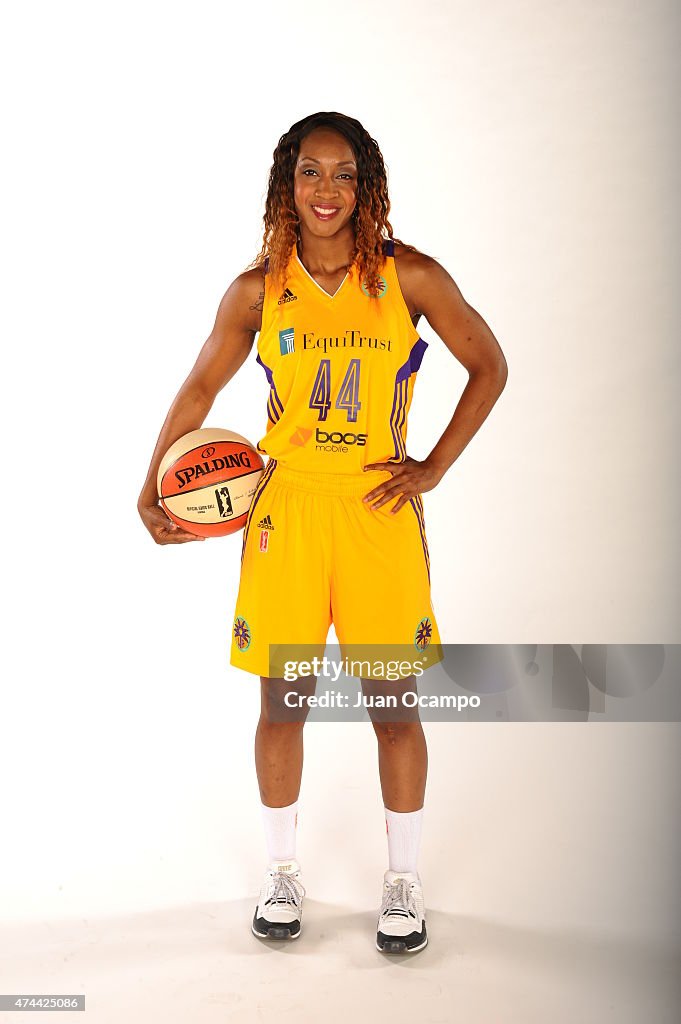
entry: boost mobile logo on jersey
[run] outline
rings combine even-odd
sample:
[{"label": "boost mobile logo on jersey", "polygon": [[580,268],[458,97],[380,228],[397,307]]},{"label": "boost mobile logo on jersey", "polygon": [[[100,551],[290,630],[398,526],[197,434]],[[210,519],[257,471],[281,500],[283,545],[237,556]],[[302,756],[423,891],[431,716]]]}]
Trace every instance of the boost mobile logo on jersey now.
[{"label": "boost mobile logo on jersey", "polygon": [[294,352],[294,328],[290,327],[279,331],[280,353],[284,355]]},{"label": "boost mobile logo on jersey", "polygon": [[357,445],[358,446],[365,446],[368,434],[364,433],[343,433],[339,431],[327,432],[317,428],[315,434],[318,450],[329,451],[339,451],[343,452],[348,450],[347,446]]},{"label": "boost mobile logo on jersey", "polygon": [[303,448],[312,434],[312,430],[303,426],[297,426],[296,429],[289,439],[290,444],[295,445]]}]

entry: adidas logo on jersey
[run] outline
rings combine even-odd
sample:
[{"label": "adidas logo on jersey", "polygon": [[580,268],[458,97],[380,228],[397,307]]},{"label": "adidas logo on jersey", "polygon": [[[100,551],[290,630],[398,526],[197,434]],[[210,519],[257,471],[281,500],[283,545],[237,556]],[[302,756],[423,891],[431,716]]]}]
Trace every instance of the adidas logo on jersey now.
[{"label": "adidas logo on jersey", "polygon": [[268,514],[257,524],[258,528],[268,530],[273,530],[274,528],[271,520],[271,516]]},{"label": "adidas logo on jersey", "polygon": [[278,305],[297,300],[298,297],[287,287],[282,294],[278,301]]}]

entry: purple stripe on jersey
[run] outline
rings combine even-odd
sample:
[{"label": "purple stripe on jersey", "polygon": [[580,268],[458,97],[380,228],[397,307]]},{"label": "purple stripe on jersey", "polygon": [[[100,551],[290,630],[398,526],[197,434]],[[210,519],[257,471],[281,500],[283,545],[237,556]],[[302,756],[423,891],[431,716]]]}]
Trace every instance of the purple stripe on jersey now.
[{"label": "purple stripe on jersey", "polygon": [[430,583],[430,566],[428,550],[425,533],[425,526],[415,498],[410,498],[410,504],[414,510],[417,518],[427,570],[429,583]]},{"label": "purple stripe on jersey", "polygon": [[278,420],[280,413],[284,411],[284,407],[277,393],[273,378],[273,370],[263,362],[259,354],[258,353],[256,360],[263,368],[271,390],[270,394],[272,398],[272,408],[276,413],[278,405],[278,414],[274,417],[269,417]]},{"label": "purple stripe on jersey", "polygon": [[408,395],[407,382],[403,380],[396,385],[396,391],[394,405],[394,413],[391,425],[393,439],[396,445],[395,454],[403,462],[406,457],[406,447],[402,430],[402,425],[403,415],[406,410],[406,404]]},{"label": "purple stripe on jersey", "polygon": [[394,257],[394,239],[384,239],[382,249],[383,255]]},{"label": "purple stripe on jersey", "polygon": [[412,347],[408,360],[403,365],[398,371],[396,378],[397,381],[408,378],[413,373],[419,370],[425,351],[428,347],[427,343],[419,337]]},{"label": "purple stripe on jersey", "polygon": [[403,398],[399,409],[396,423],[396,427],[402,442],[403,447],[406,447],[404,441],[404,428],[406,423],[407,415],[408,387],[408,381],[406,380],[401,383]]},{"label": "purple stripe on jersey", "polygon": [[402,431],[406,420],[408,392],[408,381],[411,375],[419,370],[425,351],[429,345],[419,337],[412,347],[409,357],[396,374],[393,404],[391,412],[390,421],[392,435],[395,445],[395,457],[402,461],[406,460],[406,447]]},{"label": "purple stripe on jersey", "polygon": [[248,533],[256,505],[262,493],[272,476],[273,471],[277,464],[276,460],[270,458],[255,493],[252,501],[244,528],[244,532],[242,544],[241,561],[243,561]]},{"label": "purple stripe on jersey", "polygon": [[259,354],[258,354],[256,358],[256,362],[260,364],[264,370],[267,378],[267,380],[271,387],[274,387],[273,380],[273,373],[272,369],[264,364]]}]

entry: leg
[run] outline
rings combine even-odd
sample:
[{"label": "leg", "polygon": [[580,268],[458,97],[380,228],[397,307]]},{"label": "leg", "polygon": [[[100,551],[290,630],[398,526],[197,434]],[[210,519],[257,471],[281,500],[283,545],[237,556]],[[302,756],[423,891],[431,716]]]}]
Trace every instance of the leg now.
[{"label": "leg", "polygon": [[417,864],[427,769],[427,747],[417,708],[404,707],[401,697],[405,692],[414,692],[414,676],[395,683],[362,680],[364,696],[393,693],[397,700],[397,708],[368,708],[378,741],[379,769],[387,830],[389,867],[384,876],[383,896],[377,929],[376,945],[380,951],[388,953],[415,952],[425,947],[427,940],[423,894]]},{"label": "leg", "polygon": [[362,679],[361,683],[365,698],[369,699],[373,696],[394,694],[398,701],[398,710],[387,708],[367,708],[378,742],[379,774],[384,804],[386,808],[396,812],[411,812],[423,808],[427,773],[427,746],[417,707],[408,708],[401,705],[401,694],[414,689],[414,676],[398,682],[390,682]]},{"label": "leg", "polygon": [[316,677],[310,676],[291,682],[280,679],[261,677],[261,711],[255,737],[255,754],[256,770],[262,804],[271,807],[282,807],[292,805],[298,798],[301,782],[303,759],[303,729],[307,714],[307,708],[287,708],[284,698],[286,694],[294,692],[306,697],[313,694],[316,686]]},{"label": "leg", "polygon": [[252,923],[252,931],[257,937],[269,939],[296,939],[301,933],[302,902],[305,891],[300,878],[300,868],[295,855],[297,814],[297,803],[301,780],[303,759],[303,728],[307,715],[307,702],[301,707],[288,707],[285,697],[290,693],[303,697],[314,693],[316,678],[312,676],[291,682],[278,678],[261,677],[261,712],[255,739],[255,758],[270,865],[265,875]]},{"label": "leg", "polygon": [[[395,681],[361,679],[367,708],[377,737],[379,769],[385,812],[389,866],[385,874],[376,941],[378,949],[390,953],[422,950],[427,942],[421,885],[417,866],[427,771],[427,748],[417,708],[396,699],[403,689],[414,691],[414,676],[418,674],[417,659],[423,669],[441,659],[440,639],[430,596],[429,564],[422,507],[419,495],[392,516],[388,504],[372,512],[362,500],[344,502],[333,534],[343,556],[336,560],[332,582],[333,614],[337,637],[344,651],[351,660],[379,659],[384,663],[407,663],[408,678]],[[395,707],[371,707],[370,696],[393,696]],[[372,487],[367,480],[365,493]]]}]

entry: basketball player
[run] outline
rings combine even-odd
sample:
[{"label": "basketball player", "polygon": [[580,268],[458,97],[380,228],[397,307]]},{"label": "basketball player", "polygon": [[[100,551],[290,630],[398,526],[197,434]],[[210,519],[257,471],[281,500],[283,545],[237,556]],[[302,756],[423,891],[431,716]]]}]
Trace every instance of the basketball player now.
[{"label": "basketball player", "polygon": [[[250,267],[233,281],[220,302],[213,330],[166,416],[138,502],[139,513],[157,544],[183,543],[199,539],[171,522],[158,504],[155,482],[160,459],[174,440],[202,425],[217,395],[247,358],[258,334],[257,356],[267,388],[267,428],[257,447],[268,459],[243,531],[241,576],[232,630],[231,664],[261,677],[261,713],[255,737],[255,756],[269,863],[252,922],[255,936],[293,939],[301,935],[303,888],[295,844],[305,713],[284,721],[284,694],[293,688],[271,664],[270,645],[312,645],[322,653],[332,620],[340,644],[402,645],[426,655],[441,643],[431,600],[429,558],[421,494],[434,488],[483,423],[506,384],[507,368],[503,353],[484,319],[466,302],[453,279],[437,261],[393,237],[384,161],[376,142],[356,119],[328,111],[299,120],[278,141],[269,178],[262,251]],[[416,952],[427,943],[423,894],[418,865],[427,765],[426,743],[417,712],[403,721],[386,721],[373,712],[389,852],[375,945],[384,952]],[[406,454],[407,419],[416,375],[427,347],[416,327],[422,315],[470,376],[447,427],[425,460],[419,461]],[[422,177],[429,201],[445,216],[452,179],[435,158],[422,163]],[[298,678],[297,693],[314,693],[315,677]],[[392,685],[363,678],[364,691]],[[413,686],[413,675],[399,686]]]}]

